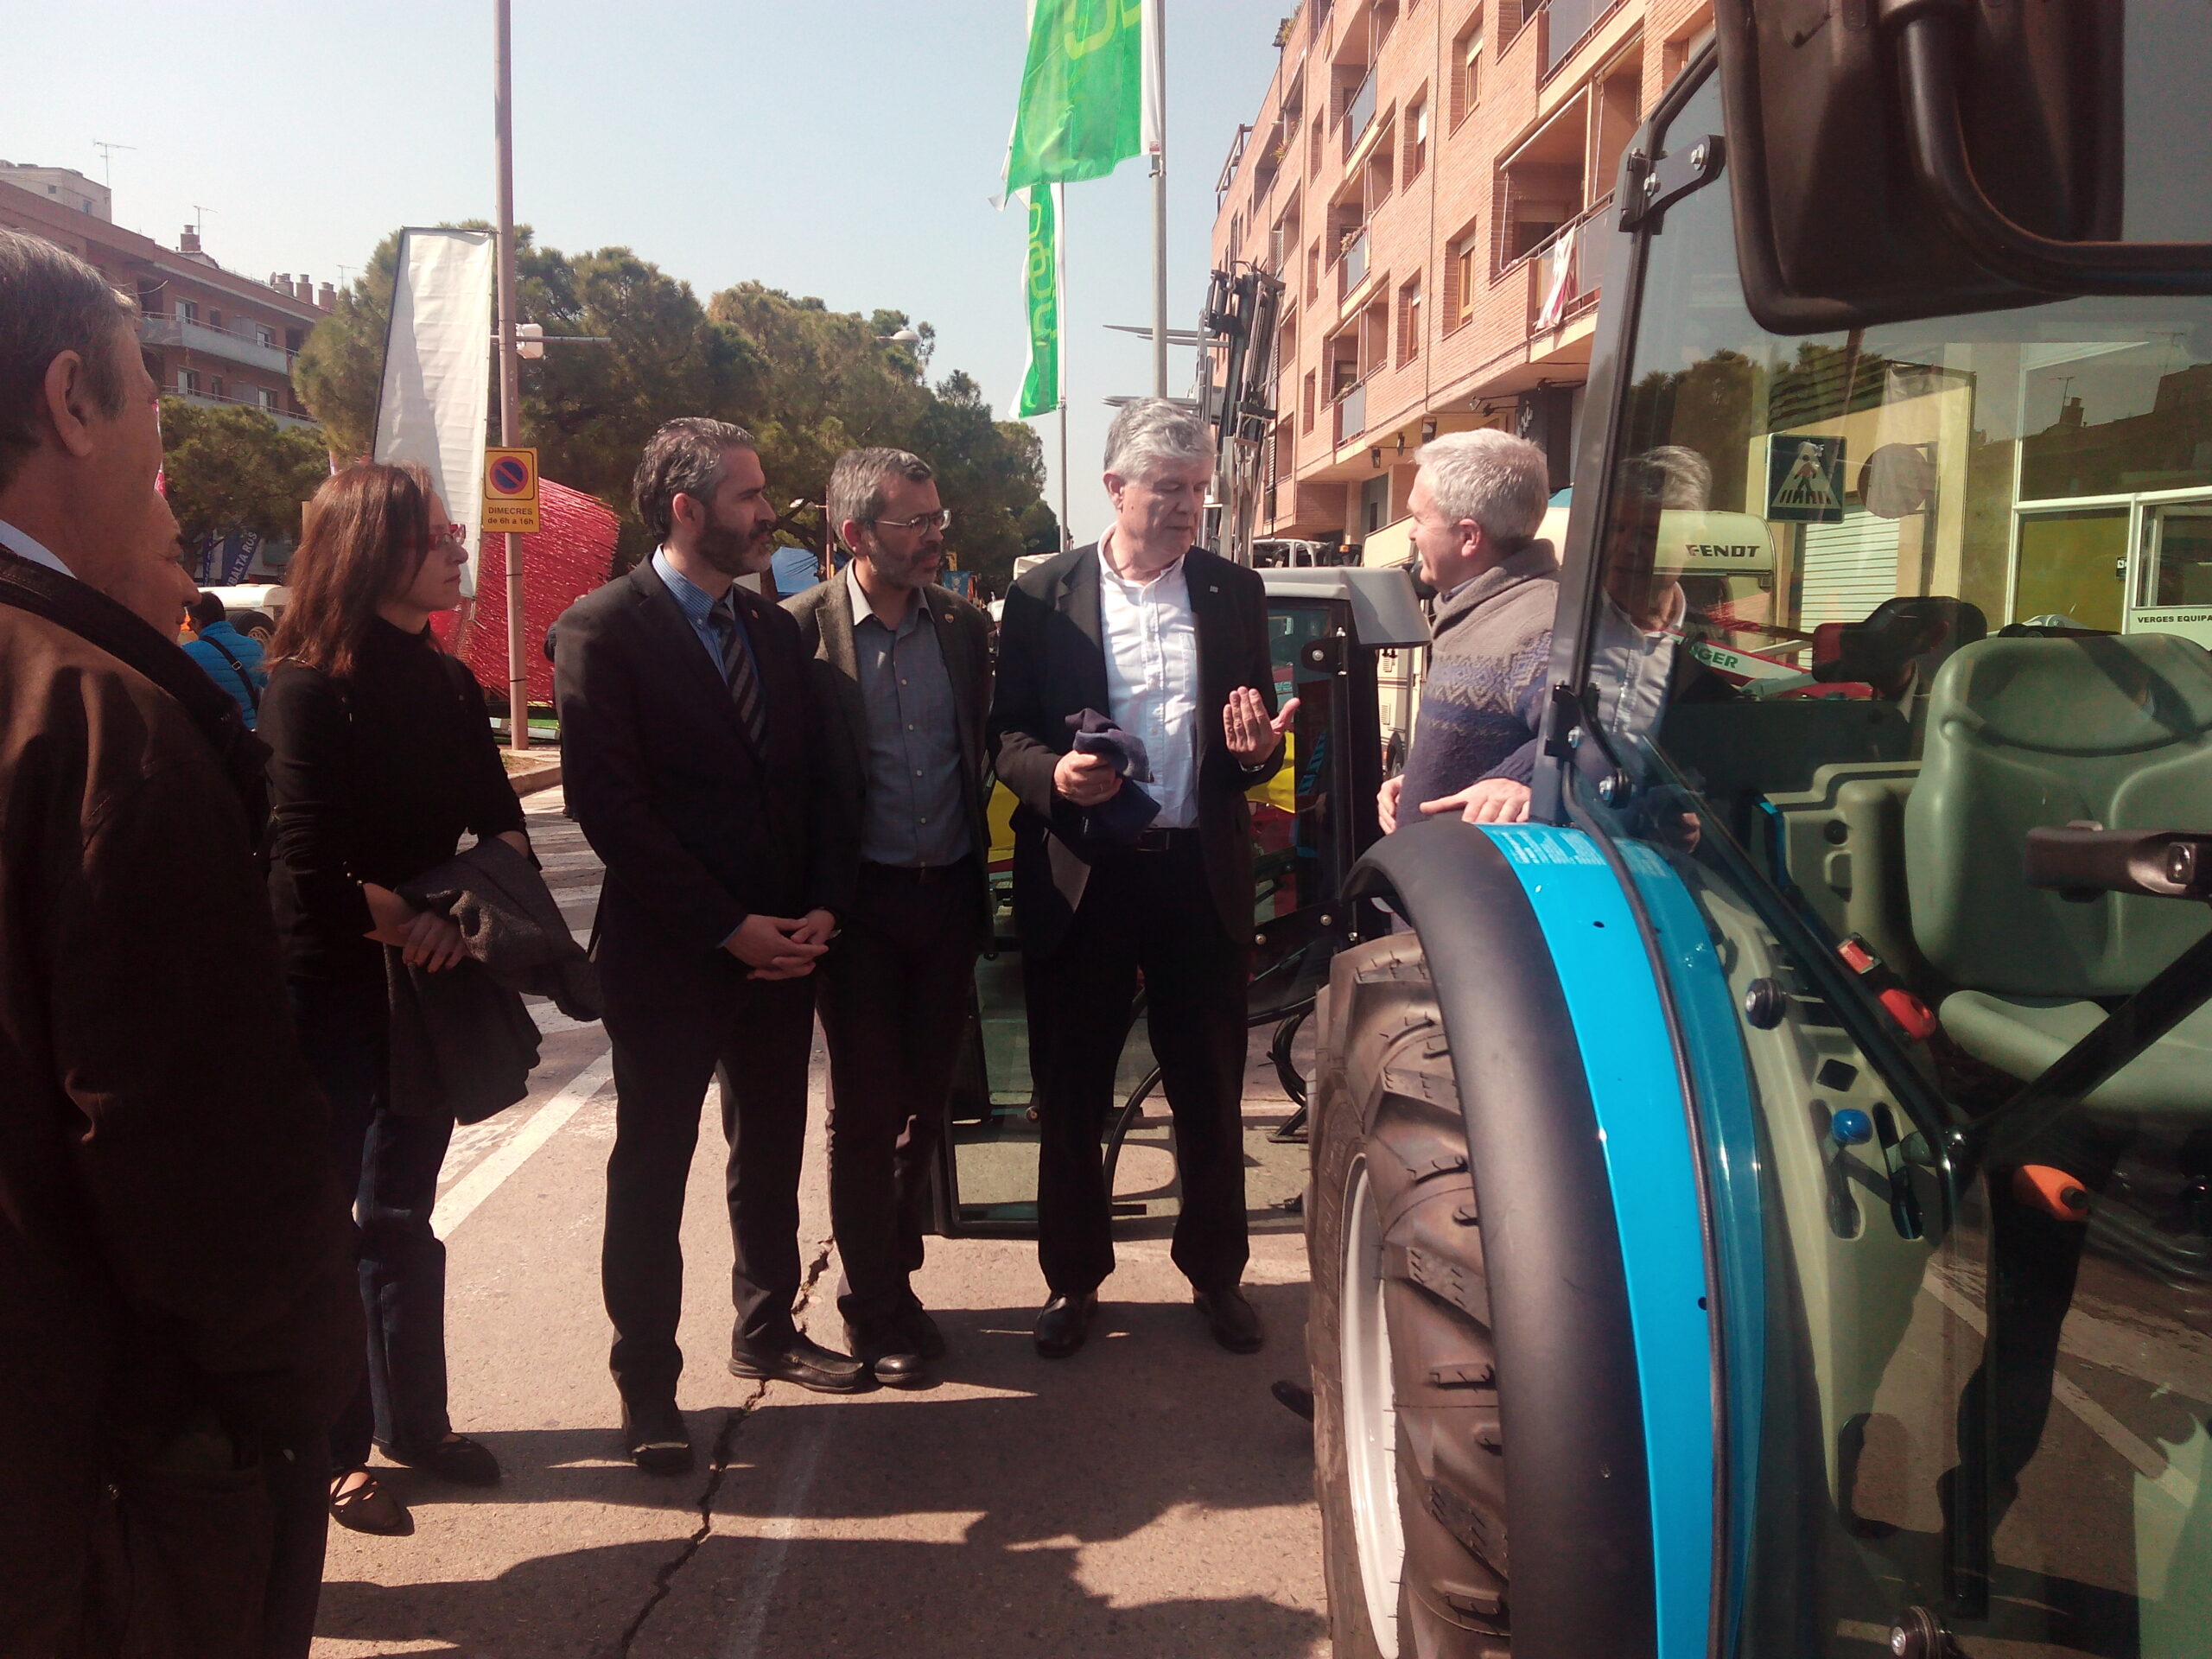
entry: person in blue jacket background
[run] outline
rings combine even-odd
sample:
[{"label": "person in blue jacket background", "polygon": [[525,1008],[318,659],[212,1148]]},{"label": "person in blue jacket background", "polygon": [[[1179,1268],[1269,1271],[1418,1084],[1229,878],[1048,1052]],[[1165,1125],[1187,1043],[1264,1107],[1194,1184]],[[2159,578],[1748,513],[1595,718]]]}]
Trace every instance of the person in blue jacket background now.
[{"label": "person in blue jacket background", "polygon": [[248,729],[257,725],[261,693],[267,684],[268,674],[263,666],[264,647],[260,641],[238,632],[228,620],[226,607],[218,594],[202,592],[187,610],[194,636],[182,642],[182,647],[211,678],[238,702]]}]

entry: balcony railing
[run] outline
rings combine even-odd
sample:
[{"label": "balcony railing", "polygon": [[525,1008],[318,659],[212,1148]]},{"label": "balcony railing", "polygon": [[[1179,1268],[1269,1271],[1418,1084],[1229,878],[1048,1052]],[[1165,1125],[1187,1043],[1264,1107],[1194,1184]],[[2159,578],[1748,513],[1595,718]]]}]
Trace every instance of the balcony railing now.
[{"label": "balcony railing", "polygon": [[176,397],[188,404],[209,407],[241,407],[251,409],[268,416],[280,426],[311,427],[317,424],[311,417],[281,409],[270,409],[256,400],[199,391],[182,391],[164,387],[162,395]]},{"label": "balcony railing", "polygon": [[1338,300],[1340,304],[1358,289],[1369,275],[1370,246],[1369,231],[1363,226],[1344,248],[1338,264]]},{"label": "balcony railing", "polygon": [[1524,22],[1541,21],[1539,74],[1548,75],[1590,33],[1596,24],[1618,3],[1618,0],[1541,0],[1540,21],[1538,6],[1530,6],[1524,14]]},{"label": "balcony railing", "polygon": [[289,375],[292,355],[281,346],[262,344],[258,339],[170,314],[154,313],[141,317],[140,337],[145,344],[174,346],[229,362],[259,368],[276,374]]},{"label": "balcony railing", "polygon": [[1580,316],[1596,304],[1599,296],[1599,270],[1612,200],[1610,194],[1533,246],[1517,263],[1528,275],[1528,326],[1529,334],[1547,331]]},{"label": "balcony railing", "polygon": [[1370,67],[1366,78],[1346,107],[1344,118],[1344,155],[1349,158],[1375,117],[1377,94],[1377,77]]},{"label": "balcony railing", "polygon": [[1340,447],[1364,430],[1366,381],[1360,381],[1344,391],[1336,403],[1335,445]]}]

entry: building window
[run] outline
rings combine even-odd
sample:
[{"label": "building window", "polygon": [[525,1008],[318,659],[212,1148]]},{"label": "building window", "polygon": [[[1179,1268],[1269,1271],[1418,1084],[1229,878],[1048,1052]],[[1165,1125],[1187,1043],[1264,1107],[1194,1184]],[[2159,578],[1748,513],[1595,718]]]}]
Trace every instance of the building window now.
[{"label": "building window", "polygon": [[1427,99],[1425,95],[1408,110],[1406,118],[1406,141],[1402,175],[1404,183],[1409,185],[1421,175],[1426,168],[1429,115]]},{"label": "building window", "polygon": [[212,376],[209,388],[210,395],[220,398],[226,397],[227,391],[226,378],[221,375]]},{"label": "building window", "polygon": [[261,409],[273,414],[277,409],[276,393],[272,390],[266,388],[257,388],[257,399]]},{"label": "building window", "polygon": [[1452,61],[1451,120],[1454,130],[1480,102],[1482,89],[1482,57],[1484,33],[1479,12],[1454,41]]},{"label": "building window", "polygon": [[1689,60],[1713,38],[1714,29],[1710,7],[1701,9],[1688,28],[1665,43],[1662,53],[1662,75],[1665,81],[1671,82]]},{"label": "building window", "polygon": [[179,368],[176,372],[176,390],[181,394],[197,394],[200,390],[200,375],[196,370],[187,368]]},{"label": "building window", "polygon": [[187,300],[180,300],[176,306],[177,315],[184,321],[196,323],[199,320],[199,307],[196,302]]},{"label": "building window", "polygon": [[1317,240],[1308,247],[1306,292],[1306,300],[1310,302],[1318,298],[1319,289],[1320,256],[1320,243]]},{"label": "building window", "polygon": [[1401,366],[1414,360],[1420,355],[1422,291],[1421,276],[1417,274],[1398,289],[1398,333],[1397,361]]},{"label": "building window", "polygon": [[1302,389],[1301,417],[1302,430],[1310,432],[1313,428],[1316,412],[1317,376],[1315,372],[1310,371],[1304,375]]},{"label": "building window", "polygon": [[1317,110],[1314,120],[1310,124],[1309,138],[1309,176],[1319,176],[1321,166],[1323,131],[1325,124],[1320,111]]},{"label": "building window", "polygon": [[1467,322],[1472,313],[1481,245],[1478,229],[1471,225],[1447,246],[1447,257],[1445,327],[1448,332]]},{"label": "building window", "polygon": [[270,327],[257,325],[256,329],[256,341],[261,347],[274,349],[276,345],[275,331]]},{"label": "building window", "polygon": [[223,326],[222,314],[219,310],[210,308],[207,319],[207,324],[211,328],[221,329]]}]

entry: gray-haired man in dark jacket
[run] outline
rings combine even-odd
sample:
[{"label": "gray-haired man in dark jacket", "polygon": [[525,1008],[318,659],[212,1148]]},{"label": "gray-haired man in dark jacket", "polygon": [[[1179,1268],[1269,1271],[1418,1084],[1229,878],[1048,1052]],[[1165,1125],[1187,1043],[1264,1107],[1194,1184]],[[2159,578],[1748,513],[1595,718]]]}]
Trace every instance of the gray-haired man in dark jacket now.
[{"label": "gray-haired man in dark jacket", "polygon": [[1431,652],[1406,771],[1384,783],[1376,805],[1385,831],[1397,828],[1401,802],[1411,801],[1423,814],[1459,810],[1469,823],[1520,822],[1527,816],[1558,588],[1559,565],[1548,543],[1534,539],[1548,498],[1548,462],[1535,445],[1493,429],[1448,435],[1423,447],[1408,503],[1422,577],[1439,591]]}]

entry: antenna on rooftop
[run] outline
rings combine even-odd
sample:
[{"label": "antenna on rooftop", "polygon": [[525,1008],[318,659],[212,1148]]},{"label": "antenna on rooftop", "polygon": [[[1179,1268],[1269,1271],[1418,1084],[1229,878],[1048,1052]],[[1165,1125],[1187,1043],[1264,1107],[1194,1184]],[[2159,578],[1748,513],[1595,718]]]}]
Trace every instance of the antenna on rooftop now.
[{"label": "antenna on rooftop", "polygon": [[104,186],[109,189],[111,195],[111,154],[117,150],[134,150],[138,147],[105,141],[94,141],[94,148],[101,152],[103,165]]}]

